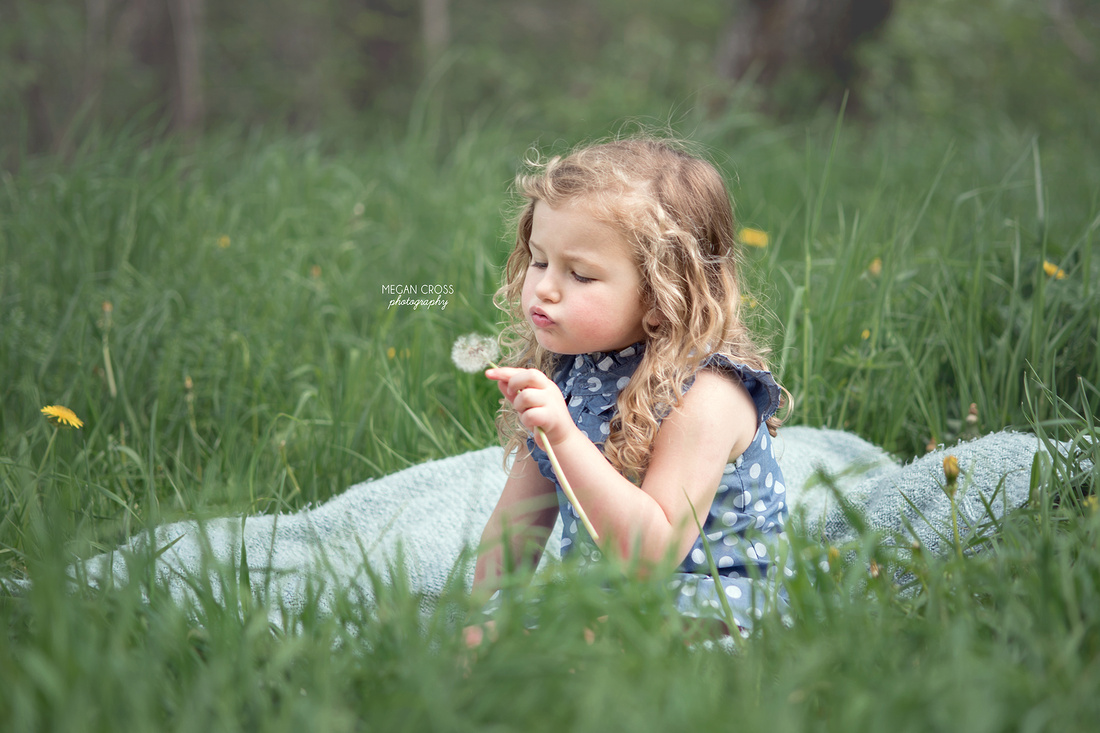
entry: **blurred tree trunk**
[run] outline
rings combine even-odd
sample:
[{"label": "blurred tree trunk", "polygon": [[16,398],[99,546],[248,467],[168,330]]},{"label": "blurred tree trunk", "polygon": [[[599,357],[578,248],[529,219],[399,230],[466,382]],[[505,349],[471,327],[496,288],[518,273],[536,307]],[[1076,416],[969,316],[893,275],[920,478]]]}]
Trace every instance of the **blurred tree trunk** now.
[{"label": "blurred tree trunk", "polygon": [[424,46],[426,67],[430,69],[439,59],[445,51],[450,41],[450,27],[449,0],[421,0],[421,13],[422,37]]},{"label": "blurred tree trunk", "polygon": [[1096,55],[1092,46],[1088,39],[1077,26],[1081,22],[1077,15],[1080,9],[1071,6],[1070,0],[1046,0],[1046,10],[1063,42],[1080,62],[1087,64],[1095,61]]},{"label": "blurred tree trunk", "polygon": [[[28,125],[27,141],[30,152],[68,153],[86,126],[117,113],[113,106],[121,102],[137,107],[152,103],[158,109],[171,114],[174,130],[188,135],[200,130],[206,113],[202,81],[202,37],[205,0],[83,0],[73,11],[78,15],[74,25],[57,29],[46,10],[34,15],[29,10],[37,0],[9,1],[10,18],[3,18],[27,34],[37,33],[38,37],[16,38],[11,51],[18,67],[28,69],[30,80],[18,88]],[[46,57],[41,49],[46,32],[58,35],[60,43],[78,44],[76,49]],[[127,98],[127,76],[150,72],[156,81]]]},{"label": "blurred tree trunk", "polygon": [[[54,135],[54,124],[42,75],[36,67],[34,56],[26,32],[15,36],[11,49],[16,68],[29,71],[30,81],[19,87],[20,102],[27,115],[27,143],[28,151],[33,154],[47,150],[52,143]],[[16,28],[22,29],[26,26],[22,17],[23,10],[19,2],[12,2],[0,17],[5,22]],[[14,169],[17,164],[14,150],[11,159],[0,161],[5,168]]]},{"label": "blurred tree trunk", "polygon": [[169,8],[175,52],[175,83],[174,88],[175,114],[173,119],[175,130],[191,136],[201,128],[205,112],[202,82],[202,38],[203,0],[169,0]]},{"label": "blurred tree trunk", "polygon": [[891,12],[893,0],[742,0],[734,18],[721,37],[716,62],[718,72],[727,78],[740,79],[750,76],[765,84],[772,84],[786,72],[800,70],[830,74],[845,89],[852,85],[856,70],[852,52],[856,41],[881,27]]},{"label": "blurred tree trunk", "polygon": [[81,106],[85,104],[95,105],[103,86],[106,70],[108,45],[107,38],[107,0],[85,0],[86,16],[85,30],[83,82],[80,94]]}]

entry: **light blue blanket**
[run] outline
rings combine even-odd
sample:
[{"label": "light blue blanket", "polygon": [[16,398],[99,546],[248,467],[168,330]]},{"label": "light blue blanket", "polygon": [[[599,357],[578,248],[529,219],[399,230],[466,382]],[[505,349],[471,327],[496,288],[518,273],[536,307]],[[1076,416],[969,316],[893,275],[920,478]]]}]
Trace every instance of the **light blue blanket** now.
[{"label": "light blue blanket", "polygon": [[[310,585],[325,611],[335,588],[355,587],[370,597],[368,567],[385,579],[399,553],[410,587],[423,594],[428,607],[457,570],[468,586],[472,579],[472,563],[458,561],[475,546],[505,483],[501,448],[488,448],[426,463],[358,484],[323,504],[293,514],[219,518],[208,522],[186,521],[164,525],[134,537],[124,546],[73,566],[74,575],[97,585],[128,578],[128,558],[148,550],[150,538],[160,553],[154,566],[157,577],[181,602],[193,597],[194,581],[217,566],[239,568],[244,547],[251,589],[267,593],[275,615],[280,604],[292,610],[302,607]],[[950,534],[950,505],[943,491],[943,457],[956,455],[960,468],[958,509],[963,531],[1028,502],[1034,457],[1047,451],[1034,435],[1005,431],[930,453],[902,466],[879,448],[850,433],[826,429],[787,427],[780,429],[777,445],[793,512],[804,519],[809,531],[836,545],[854,536],[854,530],[835,499],[834,489],[861,511],[871,529],[902,537],[912,533],[931,552],[943,551],[941,536]],[[559,525],[549,543],[544,563],[558,558]]]}]

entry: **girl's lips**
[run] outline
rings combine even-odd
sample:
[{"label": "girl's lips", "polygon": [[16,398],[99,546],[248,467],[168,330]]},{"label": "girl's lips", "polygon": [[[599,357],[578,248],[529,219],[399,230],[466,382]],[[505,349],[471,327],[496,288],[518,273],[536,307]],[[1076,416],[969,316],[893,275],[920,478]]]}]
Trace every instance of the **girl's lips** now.
[{"label": "girl's lips", "polygon": [[531,320],[534,325],[539,328],[547,328],[555,323],[552,319],[539,309],[536,308],[531,311]]}]

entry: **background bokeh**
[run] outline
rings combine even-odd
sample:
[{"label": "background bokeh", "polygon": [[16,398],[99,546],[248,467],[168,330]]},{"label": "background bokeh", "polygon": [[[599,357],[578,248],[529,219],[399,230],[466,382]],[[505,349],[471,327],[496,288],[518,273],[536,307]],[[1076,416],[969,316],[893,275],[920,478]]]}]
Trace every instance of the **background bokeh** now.
[{"label": "background bokeh", "polygon": [[[1100,155],[1100,2],[1079,0],[0,0],[0,585],[0,731],[729,730],[880,732],[1095,731],[1100,714],[1100,439]],[[513,237],[510,185],[523,157],[649,126],[687,137],[726,174],[741,226],[760,230],[741,258],[749,318],[794,404],[788,424],[846,429],[906,460],[1005,428],[1068,443],[1031,464],[1032,500],[1005,518],[991,511],[951,539],[946,557],[871,530],[837,546],[791,522],[795,577],[783,581],[794,621],[766,613],[734,657],[706,645],[670,608],[662,579],[563,572],[529,588],[524,572],[509,577],[497,642],[471,657],[461,627],[481,608],[462,583],[474,553],[454,566],[455,583],[426,617],[415,581],[395,558],[394,582],[357,584],[281,606],[276,630],[252,570],[276,572],[255,555],[192,577],[196,603],[176,604],[155,572],[158,549],[128,556],[129,581],[75,590],[67,575],[75,558],[115,550],[130,537],[175,520],[294,512],[323,503],[352,484],[495,443],[496,386],[453,367],[449,352],[456,336],[500,327],[492,297]],[[392,305],[388,285],[445,287],[447,308]],[[65,405],[84,423],[78,430],[50,423],[42,406]],[[536,598],[545,624],[537,634],[526,629]],[[447,512],[395,521],[448,522]]]},{"label": "background bokeh", "polygon": [[6,0],[0,8],[0,132],[6,166],[16,166],[23,155],[70,150],[92,129],[143,128],[195,135],[228,126],[334,130],[367,137],[381,128],[404,126],[415,111],[428,106],[456,126],[474,118],[508,117],[512,126],[535,135],[562,134],[583,125],[588,133],[627,118],[646,115],[666,122],[700,109],[711,117],[750,110],[789,117],[836,105],[847,89],[851,109],[871,120],[896,115],[936,121],[981,119],[1054,134],[1095,126],[1100,88],[1100,5],[1092,0],[788,0],[765,2],[758,0],[576,0],[512,2],[508,0],[239,0],[230,4],[196,0]]}]

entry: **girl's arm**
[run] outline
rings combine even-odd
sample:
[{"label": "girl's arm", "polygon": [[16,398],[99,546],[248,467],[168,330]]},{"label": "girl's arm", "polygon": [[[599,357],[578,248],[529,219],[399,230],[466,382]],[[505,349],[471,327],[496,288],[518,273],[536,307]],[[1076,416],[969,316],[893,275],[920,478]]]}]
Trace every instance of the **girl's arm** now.
[{"label": "girl's arm", "polygon": [[704,524],[726,464],[741,454],[750,444],[756,432],[757,413],[749,394],[739,382],[708,369],[701,372],[677,409],[664,419],[656,438],[647,474],[640,488],[619,474],[590,440],[573,424],[558,386],[537,370],[493,369],[486,375],[498,381],[502,392],[520,414],[521,421],[527,428],[542,427],[553,446],[561,466],[601,539],[601,550],[625,559],[638,557],[647,564],[678,564],[699,535],[696,523]]},{"label": "girl's arm", "polygon": [[[479,553],[475,568],[473,592],[487,596],[499,587],[506,559],[510,561],[511,571],[525,564],[533,568],[540,558],[556,518],[557,506],[554,485],[542,476],[530,454],[515,460],[502,494],[482,534]],[[507,555],[504,546],[504,538],[508,541]]]}]

